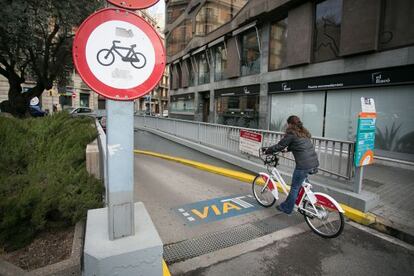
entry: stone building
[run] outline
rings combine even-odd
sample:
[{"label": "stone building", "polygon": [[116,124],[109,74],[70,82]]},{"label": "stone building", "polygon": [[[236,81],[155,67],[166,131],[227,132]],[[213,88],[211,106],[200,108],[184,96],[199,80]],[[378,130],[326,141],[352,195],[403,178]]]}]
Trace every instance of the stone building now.
[{"label": "stone building", "polygon": [[245,127],[267,129],[279,131],[283,129],[287,116],[294,114],[299,115],[314,136],[355,141],[357,115],[361,108],[360,97],[374,98],[378,114],[376,144],[376,155],[402,162],[414,162],[414,20],[414,0],[327,0],[321,1],[291,0],[170,0],[166,2],[166,27],[165,32],[170,72],[170,117]]}]

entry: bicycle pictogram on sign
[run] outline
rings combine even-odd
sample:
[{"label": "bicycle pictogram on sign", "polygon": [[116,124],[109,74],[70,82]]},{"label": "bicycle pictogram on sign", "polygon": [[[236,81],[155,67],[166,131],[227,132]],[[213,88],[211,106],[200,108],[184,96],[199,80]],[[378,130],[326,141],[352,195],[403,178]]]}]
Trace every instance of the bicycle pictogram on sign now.
[{"label": "bicycle pictogram on sign", "polygon": [[[104,66],[109,66],[113,64],[115,60],[115,56],[114,52],[118,54],[124,62],[130,62],[132,66],[138,69],[143,68],[146,64],[146,58],[142,53],[133,51],[137,44],[133,44],[129,47],[124,47],[115,45],[121,43],[120,41],[114,40],[110,49],[101,49],[97,54],[97,59],[100,64]],[[128,50],[127,54],[124,56],[119,50],[123,51]]]}]

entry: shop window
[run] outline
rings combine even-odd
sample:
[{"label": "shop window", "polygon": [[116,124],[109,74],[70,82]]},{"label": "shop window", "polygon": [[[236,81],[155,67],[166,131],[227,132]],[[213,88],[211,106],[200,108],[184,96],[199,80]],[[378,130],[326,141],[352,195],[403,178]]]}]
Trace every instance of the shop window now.
[{"label": "shop window", "polygon": [[288,32],[287,29],[288,20],[286,16],[286,18],[275,23],[271,25],[270,35],[269,56],[269,70],[276,70],[282,68],[286,66],[287,39]]},{"label": "shop window", "polygon": [[217,46],[212,50],[214,58],[214,75],[215,81],[219,81],[227,78],[225,76],[225,71],[227,67],[227,51],[225,46],[223,42],[222,44],[221,44]]},{"label": "shop window", "polygon": [[194,113],[194,99],[193,97],[187,98],[183,97],[185,98],[180,98],[176,99],[172,98],[170,103],[171,107],[171,112],[188,113]]},{"label": "shop window", "polygon": [[190,57],[184,61],[184,65],[186,68],[184,69],[188,70],[189,84],[189,86],[193,86],[195,85],[196,75],[196,71],[193,64],[192,57]]},{"label": "shop window", "polygon": [[207,52],[202,52],[204,53],[199,54],[196,58],[198,66],[198,84],[202,84],[209,83],[210,81],[210,77],[209,62]]},{"label": "shop window", "polygon": [[80,107],[89,107],[89,99],[90,95],[85,93],[80,93]]},{"label": "shop window", "polygon": [[218,1],[207,1],[197,14],[196,17],[196,35],[205,35],[215,30],[226,23],[230,21],[244,6],[247,2],[247,0],[222,0]]},{"label": "shop window", "polygon": [[260,73],[260,51],[256,28],[252,28],[247,32],[243,33],[241,37],[241,75],[243,76]]},{"label": "shop window", "polygon": [[410,0],[385,0],[383,7],[383,15],[380,34],[379,41],[379,45],[380,49],[385,49],[397,47],[412,44],[414,44],[414,22],[413,18],[414,10],[414,1]]},{"label": "shop window", "polygon": [[259,112],[259,95],[248,95],[244,96],[224,96],[216,98],[217,123],[227,125],[237,126],[251,128],[258,128]]},{"label": "shop window", "polygon": [[327,0],[322,2],[321,2],[316,5],[315,20],[314,45],[314,61],[319,62],[339,58],[340,40],[341,30],[342,4],[343,0]]},{"label": "shop window", "polygon": [[304,125],[310,132],[314,136],[322,137],[323,128],[324,106],[325,92],[302,92],[298,93],[278,94],[272,95],[271,118],[270,129],[276,131],[285,131],[287,118],[292,115],[295,115],[300,117]]},{"label": "shop window", "polygon": [[180,64],[178,62],[175,66],[176,71],[178,78],[178,87],[181,88],[183,87],[182,82],[183,81],[182,74],[182,68]]},{"label": "shop window", "polygon": [[375,145],[375,154],[392,158],[410,161],[414,161],[414,116],[414,108],[412,104],[414,101],[413,86],[396,86],[392,87],[380,87],[365,89],[356,89],[345,91],[333,91],[327,93],[325,136],[331,138],[351,141],[355,141],[357,122],[357,115],[361,110],[361,97],[368,97],[374,99],[377,113]]},{"label": "shop window", "polygon": [[72,96],[70,95],[71,96],[61,95],[63,96],[59,96],[59,103],[62,107],[62,109],[69,108],[67,107],[72,107]]},{"label": "shop window", "polygon": [[192,27],[191,20],[185,20],[178,26],[174,29],[173,29],[171,33],[167,39],[167,54],[170,56],[174,55],[183,50],[191,39],[192,35]]},{"label": "shop window", "polygon": [[168,2],[167,7],[167,24],[170,24],[174,22],[186,9],[190,1],[191,0],[172,0]]}]

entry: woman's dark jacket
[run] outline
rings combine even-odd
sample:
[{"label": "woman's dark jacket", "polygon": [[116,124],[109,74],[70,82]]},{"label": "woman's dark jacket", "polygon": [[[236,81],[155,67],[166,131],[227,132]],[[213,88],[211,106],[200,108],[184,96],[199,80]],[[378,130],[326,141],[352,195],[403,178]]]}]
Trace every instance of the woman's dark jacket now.
[{"label": "woman's dark jacket", "polygon": [[296,169],[305,170],[315,168],[319,166],[318,158],[313,145],[309,138],[305,138],[299,137],[292,133],[287,133],[279,142],[279,143],[274,145],[270,147],[266,150],[266,154],[274,153],[281,151],[287,147],[287,150],[292,152],[295,158],[296,165]]}]

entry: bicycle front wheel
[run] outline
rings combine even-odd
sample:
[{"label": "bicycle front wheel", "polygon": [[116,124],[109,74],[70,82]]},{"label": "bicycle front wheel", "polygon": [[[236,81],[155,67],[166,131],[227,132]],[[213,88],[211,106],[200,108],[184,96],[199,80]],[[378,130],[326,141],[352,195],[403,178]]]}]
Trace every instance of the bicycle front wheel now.
[{"label": "bicycle front wheel", "polygon": [[320,236],[324,238],[334,238],[338,236],[342,233],[344,226],[344,218],[343,214],[336,209],[331,208],[322,205],[317,202],[313,205],[308,201],[304,201],[303,208],[311,213],[315,213],[314,206],[318,212],[319,216],[309,214],[305,212],[304,217],[306,222],[313,232]]},{"label": "bicycle front wheel", "polygon": [[268,207],[272,206],[275,202],[276,200],[270,190],[267,186],[265,187],[266,182],[261,175],[257,175],[253,181],[252,184],[252,188],[253,194],[256,199],[258,203],[264,207]]}]

